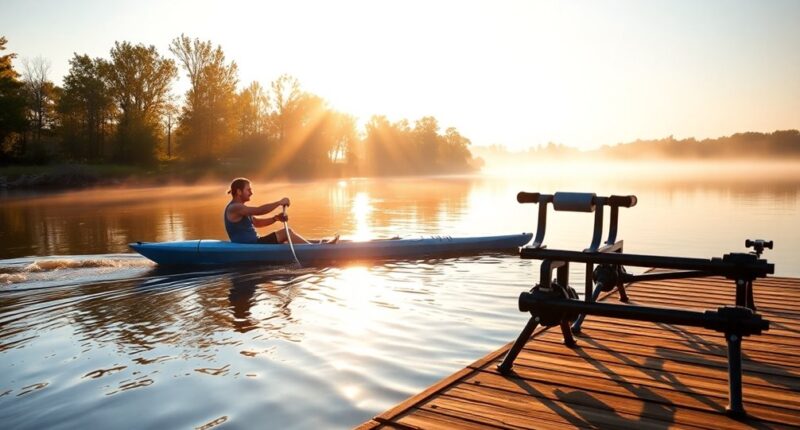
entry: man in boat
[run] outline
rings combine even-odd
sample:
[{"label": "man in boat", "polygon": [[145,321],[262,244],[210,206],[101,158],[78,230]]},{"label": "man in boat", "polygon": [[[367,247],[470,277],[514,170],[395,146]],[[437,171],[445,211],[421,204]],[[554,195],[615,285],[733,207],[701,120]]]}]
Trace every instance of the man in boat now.
[{"label": "man in boat", "polygon": [[[279,244],[287,242],[287,229],[293,243],[307,244],[312,243],[296,233],[290,228],[276,230],[265,236],[258,236],[256,228],[266,227],[275,223],[288,221],[288,216],[284,213],[279,213],[271,217],[258,217],[267,214],[281,207],[290,205],[290,200],[285,197],[281,200],[255,207],[245,205],[253,194],[250,181],[245,178],[237,178],[232,181],[228,192],[232,197],[224,212],[224,223],[231,242],[240,243]],[[331,241],[321,241],[318,243],[336,243],[340,237],[336,235]]]}]

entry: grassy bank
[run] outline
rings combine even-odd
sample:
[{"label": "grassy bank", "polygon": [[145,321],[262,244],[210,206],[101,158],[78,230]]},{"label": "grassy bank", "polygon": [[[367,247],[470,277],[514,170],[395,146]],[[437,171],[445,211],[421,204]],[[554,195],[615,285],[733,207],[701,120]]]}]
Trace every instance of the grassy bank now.
[{"label": "grassy bank", "polygon": [[[194,164],[176,160],[164,161],[148,166],[142,166],[115,164],[62,164],[40,165],[16,165],[0,166],[0,189],[69,189],[108,185],[153,186],[169,184],[184,184],[189,185],[212,181],[229,181],[234,177],[245,176],[255,180],[280,179],[293,176],[266,175],[261,171],[260,166],[254,166],[252,161],[244,159],[227,159],[205,164]],[[342,169],[326,172],[327,177],[333,176],[340,177],[345,174]],[[297,177],[293,179],[310,179],[305,177]]]},{"label": "grassy bank", "polygon": [[111,164],[71,164],[49,165],[16,165],[0,167],[0,188],[13,189],[57,188],[78,188],[101,185],[123,185],[128,184],[155,185],[169,183],[193,183],[205,179],[211,179],[225,176],[219,168],[207,167],[188,166],[175,162],[166,162],[151,166],[138,166]]}]

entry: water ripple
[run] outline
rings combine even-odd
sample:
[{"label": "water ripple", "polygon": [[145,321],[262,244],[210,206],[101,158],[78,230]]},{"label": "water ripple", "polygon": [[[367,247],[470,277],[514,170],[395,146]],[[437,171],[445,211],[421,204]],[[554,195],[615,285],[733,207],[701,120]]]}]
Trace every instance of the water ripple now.
[{"label": "water ripple", "polygon": [[[23,406],[4,400],[25,392],[25,407],[50,409],[47,422],[78,428],[88,423],[72,410],[97,410],[113,422],[136,422],[147,427],[209,427],[267,421],[280,428],[350,427],[510,340],[525,316],[513,311],[516,296],[526,285],[518,280],[520,269],[514,256],[493,255],[484,257],[358,264],[296,270],[287,268],[249,268],[232,271],[170,271],[157,268],[118,268],[127,275],[98,273],[96,280],[74,282],[72,277],[18,284],[0,294],[0,357],[8,370],[0,378],[0,387],[9,392],[0,398],[0,414]],[[156,399],[185,397],[191,394],[196,413],[184,414],[156,408]],[[15,428],[38,427],[42,419],[25,413],[9,423]],[[503,282],[486,281],[487,276],[504,273]],[[50,271],[101,270],[77,266]],[[155,412],[141,417],[131,412],[144,408]],[[240,402],[230,402],[232,392]],[[47,405],[62,405],[52,411]]]}]

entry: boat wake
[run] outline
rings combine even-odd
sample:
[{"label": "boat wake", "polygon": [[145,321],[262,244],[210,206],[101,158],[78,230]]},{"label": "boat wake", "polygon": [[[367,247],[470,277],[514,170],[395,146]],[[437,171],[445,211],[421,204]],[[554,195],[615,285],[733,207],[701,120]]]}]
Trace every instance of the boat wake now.
[{"label": "boat wake", "polygon": [[116,278],[115,274],[125,277],[130,276],[132,271],[150,270],[155,267],[155,264],[146,259],[130,254],[111,254],[105,255],[69,256],[35,257],[22,258],[7,260],[0,260],[0,287],[16,284],[35,284],[39,286],[54,283],[107,279]]}]

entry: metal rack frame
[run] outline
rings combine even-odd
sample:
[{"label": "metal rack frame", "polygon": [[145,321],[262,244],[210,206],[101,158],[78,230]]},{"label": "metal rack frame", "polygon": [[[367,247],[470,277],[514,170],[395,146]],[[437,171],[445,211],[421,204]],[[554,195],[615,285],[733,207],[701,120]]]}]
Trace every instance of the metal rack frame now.
[{"label": "metal rack frame", "polygon": [[[720,258],[707,259],[633,254],[623,254],[623,240],[617,240],[620,207],[630,208],[637,204],[636,196],[618,196],[600,197],[593,193],[556,193],[552,195],[537,193],[520,192],[517,196],[518,203],[539,203],[537,233],[532,244],[521,249],[520,258],[542,260],[539,283],[529,292],[521,293],[519,301],[519,311],[531,312],[531,318],[499,366],[500,373],[510,374],[514,361],[537,326],[560,326],[566,346],[575,346],[574,332],[579,332],[586,315],[596,315],[624,319],[701,327],[724,333],[728,348],[729,405],[726,410],[729,416],[741,417],[746,415],[742,400],[741,341],[743,337],[760,333],[769,328],[769,321],[763,320],[757,312],[753,294],[753,280],[774,273],[774,265],[759,257],[764,248],[772,248],[772,241],[746,241],[746,246],[755,248],[754,253],[729,253]],[[697,312],[674,309],[596,303],[600,293],[617,289],[622,302],[629,302],[625,285],[637,281],[722,276],[735,282],[735,306],[724,306],[714,311]],[[548,249],[543,243],[545,234],[548,204],[552,204],[555,211],[594,212],[594,230],[590,246],[582,251]],[[569,283],[569,263],[584,263],[586,268],[584,301],[579,300]],[[634,275],[626,273],[624,266],[659,268],[672,271]],[[610,206],[611,214],[607,239],[601,247],[604,206]]]}]

